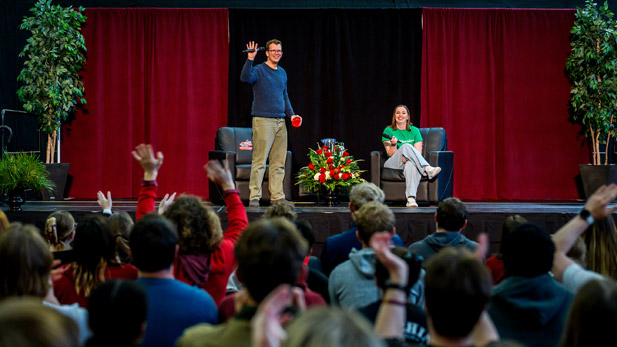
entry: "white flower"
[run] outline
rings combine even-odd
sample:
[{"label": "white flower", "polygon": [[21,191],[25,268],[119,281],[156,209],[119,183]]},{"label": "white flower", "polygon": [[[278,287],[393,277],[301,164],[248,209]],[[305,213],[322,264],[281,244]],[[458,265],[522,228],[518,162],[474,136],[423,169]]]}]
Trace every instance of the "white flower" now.
[{"label": "white flower", "polygon": [[330,177],[330,172],[328,171],[327,170],[325,174],[326,176],[326,180],[330,179],[331,175]]},{"label": "white flower", "polygon": [[314,177],[314,180],[318,181],[319,179],[320,173],[316,173]]}]

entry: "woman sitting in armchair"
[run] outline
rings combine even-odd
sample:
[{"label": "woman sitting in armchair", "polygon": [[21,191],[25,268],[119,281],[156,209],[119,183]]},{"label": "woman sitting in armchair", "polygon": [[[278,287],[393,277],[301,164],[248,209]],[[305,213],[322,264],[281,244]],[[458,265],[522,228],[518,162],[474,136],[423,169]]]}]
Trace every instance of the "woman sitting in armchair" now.
[{"label": "woman sitting in armchair", "polygon": [[407,199],[406,207],[419,207],[415,200],[416,192],[422,176],[426,176],[431,179],[439,174],[441,167],[431,167],[421,154],[423,147],[423,139],[418,128],[410,124],[410,113],[408,108],[404,105],[398,105],[394,111],[391,125],[386,127],[383,132],[382,139],[388,158],[384,165],[385,168],[403,170],[405,178],[406,187],[405,192]]}]

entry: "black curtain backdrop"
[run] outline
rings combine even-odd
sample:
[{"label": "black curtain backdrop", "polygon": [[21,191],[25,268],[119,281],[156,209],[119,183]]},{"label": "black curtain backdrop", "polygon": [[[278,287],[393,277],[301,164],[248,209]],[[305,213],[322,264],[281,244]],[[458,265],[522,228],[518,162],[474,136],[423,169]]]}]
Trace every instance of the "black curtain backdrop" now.
[{"label": "black curtain backdrop", "polygon": [[[367,170],[369,166],[370,151],[383,149],[380,136],[384,127],[390,124],[393,108],[399,104],[407,104],[412,112],[414,122],[419,125],[421,41],[421,9],[389,10],[385,9],[369,10],[230,10],[229,116],[228,121],[230,126],[251,126],[252,86],[239,81],[240,72],[246,60],[246,53],[241,53],[248,41],[255,40],[261,47],[271,38],[281,39],[284,53],[280,63],[288,74],[288,93],[295,112],[303,117],[303,126],[295,129],[288,124],[289,147],[294,157],[294,171],[308,164],[308,147],[315,148],[318,140],[331,137],[345,143],[351,155],[367,160],[361,164],[361,168]],[[258,53],[255,64],[265,61],[265,53]],[[362,177],[369,179],[368,171]]]}]

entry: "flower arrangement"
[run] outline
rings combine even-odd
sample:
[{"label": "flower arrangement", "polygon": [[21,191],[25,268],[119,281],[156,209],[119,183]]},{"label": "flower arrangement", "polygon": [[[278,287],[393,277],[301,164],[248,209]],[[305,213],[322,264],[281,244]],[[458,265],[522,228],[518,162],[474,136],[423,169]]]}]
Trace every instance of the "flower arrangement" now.
[{"label": "flower arrangement", "polygon": [[359,160],[355,160],[346,150],[343,143],[336,143],[329,148],[326,146],[318,147],[318,150],[309,149],[308,157],[310,158],[310,162],[308,166],[301,168],[297,176],[298,180],[297,184],[303,184],[308,191],[318,192],[321,186],[333,192],[338,187],[348,190],[354,185],[366,181],[359,176],[366,170],[360,170],[358,164]]}]

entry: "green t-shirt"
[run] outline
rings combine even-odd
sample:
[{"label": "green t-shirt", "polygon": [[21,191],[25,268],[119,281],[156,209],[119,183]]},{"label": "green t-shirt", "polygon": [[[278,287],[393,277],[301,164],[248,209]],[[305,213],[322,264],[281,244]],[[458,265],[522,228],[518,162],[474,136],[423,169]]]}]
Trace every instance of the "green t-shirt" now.
[{"label": "green t-shirt", "polygon": [[[388,126],[384,129],[383,133],[392,136],[396,137],[398,141],[397,144],[397,148],[400,148],[404,144],[415,145],[413,144],[424,141],[418,128],[414,126],[410,126],[410,131],[397,129],[395,130]],[[390,140],[382,136],[382,142]]]}]

